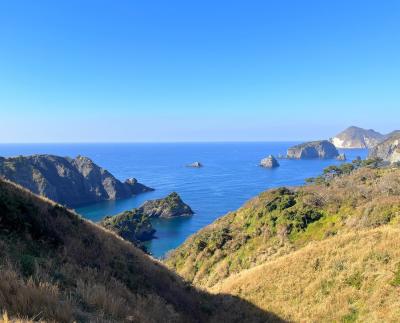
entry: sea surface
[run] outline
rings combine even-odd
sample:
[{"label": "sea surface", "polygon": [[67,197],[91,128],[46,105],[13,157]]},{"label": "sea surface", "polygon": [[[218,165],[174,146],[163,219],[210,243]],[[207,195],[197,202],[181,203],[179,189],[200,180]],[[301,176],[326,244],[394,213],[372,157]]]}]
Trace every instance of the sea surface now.
[{"label": "sea surface", "polygon": [[[238,208],[245,202],[266,189],[282,186],[302,185],[307,177],[318,176],[326,166],[342,163],[335,160],[279,160],[281,167],[274,169],[265,169],[258,166],[261,159],[269,155],[285,154],[286,149],[298,142],[256,142],[252,143],[161,143],[109,144],[0,144],[0,156],[9,156],[39,154],[51,154],[74,157],[78,155],[88,156],[100,166],[105,168],[122,181],[130,177],[135,177],[142,183],[155,189],[154,191],[123,200],[102,202],[78,208],[76,212],[93,221],[98,221],[107,215],[111,215],[140,206],[145,200],[161,198],[174,191],[178,192],[184,201],[191,206],[195,213],[194,216],[174,219],[159,219],[152,221],[158,238],[146,243],[149,250],[155,257],[163,257],[169,251],[180,245],[186,238],[225,214]],[[348,160],[354,159],[358,156],[365,158],[368,152],[363,149],[345,149]],[[184,166],[195,161],[199,161],[205,166],[202,168],[189,168]]]}]

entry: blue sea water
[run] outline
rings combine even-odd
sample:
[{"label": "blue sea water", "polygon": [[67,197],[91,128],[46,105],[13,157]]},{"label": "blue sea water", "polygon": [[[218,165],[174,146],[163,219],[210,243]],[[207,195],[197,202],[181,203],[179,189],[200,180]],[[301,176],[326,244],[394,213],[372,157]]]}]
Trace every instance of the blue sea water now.
[{"label": "blue sea water", "polygon": [[[78,155],[88,156],[96,163],[105,168],[121,180],[132,177],[149,186],[155,188],[154,192],[145,193],[129,199],[103,202],[78,208],[76,212],[93,221],[98,221],[107,215],[112,215],[139,206],[146,200],[164,197],[173,191],[178,192],[186,203],[190,205],[195,212],[194,216],[174,219],[158,219],[153,221],[157,238],[147,243],[148,250],[157,257],[161,257],[180,244],[189,236],[228,212],[236,209],[249,199],[269,188],[284,186],[302,185],[306,178],[319,175],[326,166],[342,163],[335,160],[279,160],[281,167],[274,169],[265,169],[258,166],[260,160],[270,154],[285,154],[286,150],[297,142],[259,142],[255,143],[175,143],[95,144],[0,144],[0,156],[11,156],[43,153],[74,157]],[[346,149],[345,153],[350,161],[357,156],[366,157],[367,151],[362,149]],[[199,169],[185,167],[185,165],[198,160],[205,166]]]}]

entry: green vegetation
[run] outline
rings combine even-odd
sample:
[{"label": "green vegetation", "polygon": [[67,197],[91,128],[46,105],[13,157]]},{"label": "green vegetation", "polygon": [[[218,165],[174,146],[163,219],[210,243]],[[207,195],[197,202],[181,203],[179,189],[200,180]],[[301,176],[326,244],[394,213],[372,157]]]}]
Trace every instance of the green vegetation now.
[{"label": "green vegetation", "polygon": [[296,321],[340,321],[349,322],[362,320],[371,313],[377,321],[381,314],[379,307],[372,306],[370,300],[379,297],[387,300],[387,319],[400,318],[400,313],[388,309],[398,302],[393,288],[400,285],[400,266],[393,271],[394,261],[400,257],[399,251],[395,247],[399,238],[400,210],[400,170],[395,166],[382,167],[379,160],[356,161],[352,163],[327,168],[324,173],[310,184],[302,187],[273,189],[261,194],[236,211],[228,214],[192,236],[182,245],[171,253],[165,263],[197,286],[217,292],[232,294],[245,299],[264,309],[270,309],[288,319]]}]

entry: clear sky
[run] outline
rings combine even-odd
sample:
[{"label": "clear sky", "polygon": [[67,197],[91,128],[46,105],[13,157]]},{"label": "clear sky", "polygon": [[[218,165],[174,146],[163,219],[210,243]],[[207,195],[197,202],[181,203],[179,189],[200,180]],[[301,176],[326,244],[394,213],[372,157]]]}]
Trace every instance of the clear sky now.
[{"label": "clear sky", "polygon": [[400,0],[260,0],[142,1],[62,0],[0,1],[0,142],[219,141],[304,140],[330,137],[350,124],[386,132],[400,127]]}]

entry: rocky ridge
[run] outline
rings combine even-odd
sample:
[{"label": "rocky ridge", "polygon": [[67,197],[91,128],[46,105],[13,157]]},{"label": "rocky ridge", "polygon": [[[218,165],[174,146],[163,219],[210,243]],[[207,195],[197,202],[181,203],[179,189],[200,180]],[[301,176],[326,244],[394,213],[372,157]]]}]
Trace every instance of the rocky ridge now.
[{"label": "rocky ridge", "polygon": [[71,207],[107,200],[127,198],[133,195],[153,190],[145,185],[138,183],[136,179],[130,179],[123,183],[106,170],[100,167],[87,157],[79,156],[74,159],[67,157],[63,157],[51,155],[33,155],[31,156],[22,156],[6,158],[0,157],[0,176],[17,183],[35,193],[44,196],[61,204]]}]

